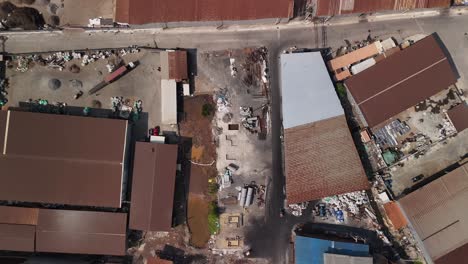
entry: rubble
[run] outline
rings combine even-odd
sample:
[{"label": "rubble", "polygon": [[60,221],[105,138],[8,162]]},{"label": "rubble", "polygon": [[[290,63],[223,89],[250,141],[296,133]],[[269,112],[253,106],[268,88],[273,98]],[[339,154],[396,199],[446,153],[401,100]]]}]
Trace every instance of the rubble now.
[{"label": "rubble", "polygon": [[254,133],[258,132],[257,130],[259,127],[259,120],[258,116],[254,116],[253,113],[253,109],[250,107],[240,107],[240,113],[242,124],[244,127],[252,133]]},{"label": "rubble", "polygon": [[230,103],[228,99],[229,97],[228,90],[225,88],[217,91],[214,96],[214,100],[217,104],[217,111],[224,113],[229,113],[231,104]]},{"label": "rubble", "polygon": [[7,89],[8,85],[8,80],[6,79],[0,79],[0,107],[4,106],[8,101],[7,97],[8,93],[6,89]]},{"label": "rubble", "polygon": [[306,209],[308,206],[308,202],[303,202],[305,203],[295,204],[290,204],[288,207],[291,214],[297,217],[302,216],[302,211]]}]

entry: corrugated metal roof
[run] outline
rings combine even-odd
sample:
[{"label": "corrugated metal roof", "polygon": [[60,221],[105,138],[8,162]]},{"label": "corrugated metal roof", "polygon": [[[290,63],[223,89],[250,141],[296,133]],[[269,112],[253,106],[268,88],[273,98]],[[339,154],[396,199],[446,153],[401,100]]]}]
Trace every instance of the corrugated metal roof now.
[{"label": "corrugated metal roof", "polygon": [[411,193],[400,199],[399,202],[416,231],[423,242],[425,248],[433,260],[437,260],[447,254],[467,243],[468,243],[468,212],[463,209],[463,205],[468,203],[468,163],[458,168]]},{"label": "corrugated metal roof", "polygon": [[285,160],[286,184],[287,199],[289,204],[304,202],[318,199],[329,196],[367,189],[369,188],[368,182],[348,127],[344,114],[340,116],[285,130],[284,142]]},{"label": "corrugated metal roof", "polygon": [[29,225],[37,225],[38,215],[38,210],[40,209],[34,208],[15,207],[9,206],[0,206],[0,224],[6,224]]},{"label": "corrugated metal roof", "polygon": [[468,128],[468,103],[464,102],[453,108],[448,111],[447,113],[450,119],[458,132],[460,132],[467,128]]},{"label": "corrugated metal roof", "polygon": [[129,227],[132,229],[148,231],[169,231],[172,225],[172,217],[174,194],[176,172],[177,160],[177,145],[160,144],[156,143],[136,142],[135,152],[132,190],[130,220]]},{"label": "corrugated metal roof", "polygon": [[166,80],[162,79],[161,82],[161,123],[166,124],[172,125],[173,124],[177,124],[177,84],[175,80]]},{"label": "corrugated metal roof", "polygon": [[380,62],[376,65],[346,80],[345,84],[364,116],[369,126],[374,127],[386,121],[392,117],[413,106],[425,99],[447,88],[452,84],[456,83],[457,77],[442,49],[435,37],[431,35],[409,47],[395,54]]},{"label": "corrugated metal roof", "polygon": [[324,253],[338,254],[352,256],[369,257],[369,246],[365,244],[361,244],[320,239],[301,236],[296,236],[295,241],[295,258],[296,264],[324,264]]},{"label": "corrugated metal roof", "polygon": [[375,42],[366,46],[346,54],[335,58],[331,60],[327,63],[330,70],[333,71],[346,67],[350,66],[350,65],[360,61],[374,56],[378,54],[379,54],[380,50],[379,50],[377,42]]},{"label": "corrugated metal roof", "polygon": [[39,212],[39,219],[37,227],[36,242],[36,251],[41,252],[66,253],[106,255],[125,255],[126,247],[126,237],[127,213],[121,213],[94,212],[86,211],[52,210],[42,209]]},{"label": "corrugated metal roof", "polygon": [[316,16],[330,16],[355,13],[371,13],[385,11],[401,11],[420,8],[427,8],[450,7],[451,1],[449,0],[383,0],[379,1],[373,0],[317,0],[317,9]]},{"label": "corrugated metal roof", "polygon": [[0,224],[0,250],[17,251],[30,252],[34,252],[35,246],[35,226],[26,225],[4,224]]},{"label": "corrugated metal roof", "polygon": [[187,51],[178,50],[177,51],[169,52],[169,57],[168,55],[169,63],[169,79],[174,79],[178,81],[180,81],[188,78],[187,72],[188,68],[187,61]]},{"label": "corrugated metal roof", "polygon": [[169,0],[116,0],[115,21],[133,24],[141,24],[161,22],[202,21],[242,20],[249,20],[271,18],[287,18],[292,17],[294,0],[258,0],[254,1],[248,0],[239,0],[235,1],[227,0],[181,0],[177,1]]},{"label": "corrugated metal roof", "polygon": [[342,115],[344,112],[331,81],[320,52],[308,52],[304,53],[290,53],[281,55],[281,81],[282,103],[282,113],[283,127],[286,129]]},{"label": "corrugated metal roof", "polygon": [[384,203],[384,208],[387,215],[392,223],[393,227],[398,230],[403,227],[407,226],[407,221],[400,209],[397,203],[396,203],[392,201],[385,204]]},{"label": "corrugated metal roof", "polygon": [[0,191],[0,200],[92,206],[111,207],[120,207],[122,190],[124,152],[126,143],[127,121],[122,120],[93,118],[9,111],[9,127],[3,131],[8,131],[4,155],[0,155],[0,165],[2,169]]},{"label": "corrugated metal roof", "polygon": [[116,162],[121,163],[123,159],[123,154],[125,146],[125,139],[127,122],[123,120],[99,118],[94,118],[65,115],[56,115],[37,113],[10,111],[10,118],[8,132],[8,143],[6,149],[6,155],[36,156],[46,158],[73,159],[85,161]]}]

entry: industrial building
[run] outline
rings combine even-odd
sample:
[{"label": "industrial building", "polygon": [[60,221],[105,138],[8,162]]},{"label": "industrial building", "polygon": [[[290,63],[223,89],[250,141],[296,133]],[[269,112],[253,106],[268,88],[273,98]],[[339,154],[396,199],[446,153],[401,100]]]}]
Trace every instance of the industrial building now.
[{"label": "industrial building", "polygon": [[0,206],[0,250],[31,252],[66,253],[106,255],[112,255],[121,256],[126,254],[126,237],[127,217],[127,213],[117,213],[67,210],[43,209],[19,207]]},{"label": "industrial building", "polygon": [[126,120],[108,119],[14,111],[0,111],[0,165],[2,169],[0,191],[0,200],[9,201],[52,204],[101,207],[120,208],[126,184],[126,157],[128,124]]},{"label": "industrial building", "polygon": [[160,53],[161,67],[161,79],[171,79],[180,82],[180,81],[188,79],[187,51],[183,50],[168,50]]},{"label": "industrial building", "polygon": [[381,61],[375,65],[347,79],[344,83],[349,93],[350,102],[354,105],[363,124],[371,128],[391,121],[393,117],[424,100],[448,88],[456,83],[458,78],[457,72],[451,62],[438,36],[434,34],[427,37]]},{"label": "industrial building", "polygon": [[370,256],[369,245],[354,243],[343,241],[337,241],[325,239],[302,236],[296,236],[294,244],[295,253],[294,254],[295,264],[335,264],[339,263],[348,264],[356,263],[363,264],[372,264],[374,259]]},{"label": "industrial building", "polygon": [[175,186],[177,159],[177,145],[164,144],[144,142],[137,142],[135,148],[132,188],[131,207],[129,225],[130,229],[149,231],[169,231],[172,225],[172,216]]},{"label": "industrial building", "polygon": [[451,1],[449,0],[388,0],[384,1],[366,0],[316,0],[316,16],[322,17],[325,16],[332,16],[350,14],[355,14],[370,13],[390,11],[401,11],[401,12],[414,9],[431,8],[446,8],[450,7]]},{"label": "industrial building", "polygon": [[286,182],[286,192],[288,204],[300,203],[315,200],[329,196],[367,189],[368,182],[346,121],[343,110],[327,71],[326,67],[320,52],[307,52],[303,53],[281,54],[282,117],[284,132],[284,158]]},{"label": "industrial building", "polygon": [[173,22],[217,21],[228,21],[251,20],[262,19],[291,18],[293,15],[294,0],[256,0],[258,1],[242,0],[235,1],[227,0],[191,0],[187,1],[159,0],[145,1],[147,0],[117,0],[115,10],[114,21],[123,23],[134,24],[162,23]]},{"label": "industrial building", "polygon": [[463,210],[463,205],[468,204],[468,164],[465,164],[460,167],[435,180],[411,193],[405,196],[398,201],[410,222],[414,232],[421,242],[424,250],[432,259],[435,264],[443,264],[464,263],[468,252],[468,214],[466,210]]}]

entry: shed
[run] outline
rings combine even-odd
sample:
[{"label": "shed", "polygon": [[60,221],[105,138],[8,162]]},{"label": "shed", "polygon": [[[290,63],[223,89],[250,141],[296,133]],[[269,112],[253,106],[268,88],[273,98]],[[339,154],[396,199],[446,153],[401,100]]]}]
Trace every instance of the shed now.
[{"label": "shed", "polygon": [[162,79],[166,79],[180,81],[188,79],[188,74],[187,53],[185,50],[167,50],[169,51],[164,51],[160,53],[161,67],[161,73]]},{"label": "shed", "polygon": [[177,162],[177,156],[178,146],[174,145],[143,142],[136,142],[135,152],[132,190],[130,220],[129,227],[132,229],[148,231],[169,231],[172,225],[172,218]]},{"label": "shed", "polygon": [[175,80],[166,80],[162,79],[161,82],[161,123],[169,125],[173,125],[177,124],[177,84]]},{"label": "shed", "polygon": [[449,110],[447,113],[452,123],[458,132],[460,132],[468,128],[468,105],[465,101]]},{"label": "shed", "polygon": [[407,226],[408,223],[400,208],[396,202],[391,201],[384,204],[384,208],[387,215],[392,223],[393,227],[397,230],[398,230],[406,226]]}]

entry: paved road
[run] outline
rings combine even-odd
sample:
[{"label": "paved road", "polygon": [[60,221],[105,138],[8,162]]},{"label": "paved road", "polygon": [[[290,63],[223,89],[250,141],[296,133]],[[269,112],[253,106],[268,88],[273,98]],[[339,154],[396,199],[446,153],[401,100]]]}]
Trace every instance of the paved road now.
[{"label": "paved road", "polygon": [[378,22],[321,27],[316,27],[312,24],[251,27],[232,27],[221,30],[211,28],[158,30],[150,29],[130,31],[86,32],[75,31],[63,32],[47,32],[22,34],[14,33],[0,33],[7,38],[3,49],[9,53],[39,52],[76,49],[121,47],[136,45],[165,48],[196,48],[202,50],[209,50],[247,47],[252,46],[266,46],[270,51],[270,68],[272,96],[272,105],[273,171],[267,196],[267,210],[265,222],[261,220],[253,225],[246,238],[253,245],[253,255],[273,258],[273,263],[285,263],[286,252],[292,227],[299,222],[307,221],[305,217],[301,219],[290,216],[279,218],[279,212],[283,205],[284,195],[283,196],[284,178],[282,171],[280,131],[281,127],[279,73],[279,62],[278,57],[282,50],[291,46],[313,48],[330,47],[334,49],[345,44],[344,39],[352,41],[365,39],[369,33],[380,38],[394,37],[398,40],[417,33],[430,33],[437,31],[448,48],[462,75],[461,86],[467,81],[463,73],[468,71],[468,57],[466,53],[468,46],[468,36],[464,34],[468,31],[468,16],[438,16],[415,19],[394,20]]}]

